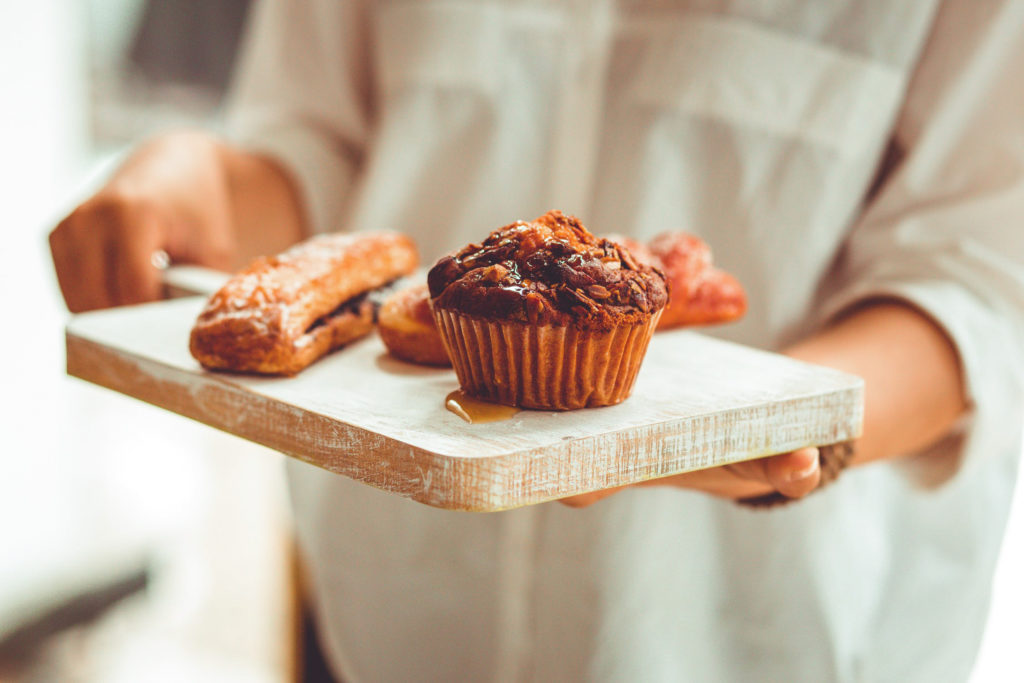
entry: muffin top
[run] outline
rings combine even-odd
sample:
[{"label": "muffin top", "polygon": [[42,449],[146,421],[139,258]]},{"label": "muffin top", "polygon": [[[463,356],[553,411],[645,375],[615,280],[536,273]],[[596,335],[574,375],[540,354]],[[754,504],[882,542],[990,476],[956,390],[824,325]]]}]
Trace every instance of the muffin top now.
[{"label": "muffin top", "polygon": [[576,326],[583,329],[600,330],[643,321],[667,305],[668,293],[665,277],[658,269],[639,263],[627,249],[614,242],[594,236],[575,217],[552,211],[533,221],[518,221],[495,231],[481,244],[471,244],[439,261],[428,273],[428,285],[434,306],[489,320],[509,320],[541,325]]}]

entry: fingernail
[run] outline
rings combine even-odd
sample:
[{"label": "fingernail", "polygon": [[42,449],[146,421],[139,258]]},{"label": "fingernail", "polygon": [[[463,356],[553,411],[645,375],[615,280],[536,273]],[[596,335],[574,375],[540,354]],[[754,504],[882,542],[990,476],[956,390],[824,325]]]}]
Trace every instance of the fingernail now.
[{"label": "fingernail", "polygon": [[791,482],[802,480],[812,476],[817,470],[819,466],[819,456],[817,448],[813,448],[813,457],[807,468],[793,472],[791,472],[787,480]]}]

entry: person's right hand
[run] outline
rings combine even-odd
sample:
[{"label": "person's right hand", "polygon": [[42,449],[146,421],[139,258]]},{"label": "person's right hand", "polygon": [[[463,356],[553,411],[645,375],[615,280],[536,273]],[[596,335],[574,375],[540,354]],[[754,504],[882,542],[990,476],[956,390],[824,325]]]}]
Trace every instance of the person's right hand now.
[{"label": "person's right hand", "polygon": [[173,133],[156,139],[135,151],[101,190],[70,213],[50,234],[49,241],[58,280],[69,310],[76,312],[156,300],[162,295],[161,274],[154,255],[164,250],[173,263],[188,263],[226,270],[232,267],[237,250],[223,145],[212,138],[198,133]]}]

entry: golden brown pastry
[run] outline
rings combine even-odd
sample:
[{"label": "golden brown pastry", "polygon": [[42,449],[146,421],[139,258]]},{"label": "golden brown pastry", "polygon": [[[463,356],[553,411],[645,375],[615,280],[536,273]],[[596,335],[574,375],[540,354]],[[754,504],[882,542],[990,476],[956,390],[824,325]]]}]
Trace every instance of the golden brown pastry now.
[{"label": "golden brown pastry", "polygon": [[654,258],[654,264],[662,269],[670,283],[671,293],[669,302],[658,325],[658,329],[687,325],[704,325],[728,322],[739,318],[746,312],[747,302],[745,292],[734,276],[712,265],[711,251],[708,245],[695,236],[681,232],[672,232],[659,235],[646,245]]},{"label": "golden brown pastry", "polygon": [[189,350],[205,368],[276,375],[293,375],[326,354],[372,331],[376,308],[367,293],[415,270],[419,259],[411,239],[391,232],[322,235],[299,244],[277,256],[259,259],[233,277],[211,297],[192,330]]},{"label": "golden brown pastry", "polygon": [[390,353],[400,359],[417,364],[444,367],[450,366],[451,363],[431,312],[427,285],[423,283],[398,291],[385,301],[378,314],[378,330],[381,338]]},{"label": "golden brown pastry", "polygon": [[657,326],[658,330],[687,325],[704,325],[729,322],[739,318],[745,313],[747,305],[745,292],[740,284],[732,275],[713,266],[710,247],[698,237],[682,232],[668,232],[657,236],[647,244],[619,235],[609,235],[608,239],[624,246],[640,261],[662,269],[670,286],[669,302]]}]

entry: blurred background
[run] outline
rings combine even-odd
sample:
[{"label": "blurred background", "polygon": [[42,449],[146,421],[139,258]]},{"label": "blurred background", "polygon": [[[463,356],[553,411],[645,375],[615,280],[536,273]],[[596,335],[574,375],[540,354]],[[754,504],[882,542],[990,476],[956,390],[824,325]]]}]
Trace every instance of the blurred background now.
[{"label": "blurred background", "polygon": [[[180,126],[220,127],[220,108],[249,1],[243,0],[35,0],[0,3],[0,79],[4,94],[0,111],[0,184],[4,213],[0,290],[4,297],[0,357],[5,362],[0,381],[0,676],[0,681],[285,681],[301,679],[298,594],[280,455],[64,375],[63,324],[67,318],[50,265],[46,233],[107,174],[132,143],[154,132]],[[998,573],[988,629],[973,679],[979,681],[1024,680],[1018,642],[1024,626],[1024,496],[1018,493]]]},{"label": "blurred background", "polygon": [[290,528],[280,455],[64,375],[63,325],[67,318],[50,264],[46,236],[58,220],[97,185],[132,143],[159,129],[188,125],[218,128],[220,104],[248,3],[243,1],[35,0],[0,3],[0,80],[4,92],[0,121],[0,192],[5,206],[0,284],[5,292],[0,354],[6,361],[0,380],[0,662],[0,681],[205,681],[272,682],[295,680],[297,619]]}]

